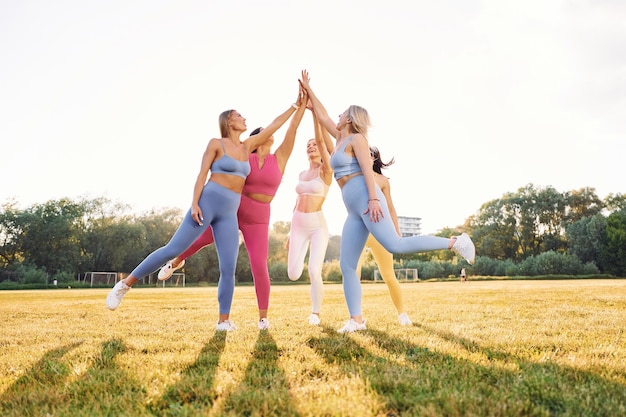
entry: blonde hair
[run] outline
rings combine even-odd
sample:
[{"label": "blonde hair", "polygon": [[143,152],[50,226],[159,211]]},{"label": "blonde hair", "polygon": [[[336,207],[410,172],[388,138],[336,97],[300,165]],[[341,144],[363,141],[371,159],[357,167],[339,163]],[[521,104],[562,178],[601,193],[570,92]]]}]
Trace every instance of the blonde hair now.
[{"label": "blonde hair", "polygon": [[224,111],[219,115],[219,123],[220,133],[223,139],[229,137],[230,131],[228,124],[229,118],[232,113],[235,110],[232,109]]},{"label": "blonde hair", "polygon": [[351,121],[350,127],[351,133],[359,133],[366,137],[367,137],[368,130],[371,125],[369,115],[366,109],[362,107],[355,105],[350,105],[348,109],[348,116]]}]

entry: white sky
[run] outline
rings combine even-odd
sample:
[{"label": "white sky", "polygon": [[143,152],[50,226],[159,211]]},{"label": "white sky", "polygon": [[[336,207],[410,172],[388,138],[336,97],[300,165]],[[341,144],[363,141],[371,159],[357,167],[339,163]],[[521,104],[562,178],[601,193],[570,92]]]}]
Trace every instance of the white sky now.
[{"label": "white sky", "polygon": [[[64,197],[105,197],[128,204],[138,213],[153,208],[189,206],[202,153],[209,139],[219,136],[218,114],[234,107],[247,118],[248,127],[266,126],[295,100],[300,69],[308,68],[314,89],[333,118],[353,103],[367,108],[374,123],[369,140],[380,149],[384,160],[395,156],[396,162],[386,173],[391,179],[393,199],[399,215],[422,217],[424,234],[461,224],[484,203],[531,183],[566,191],[593,186],[602,199],[609,193],[625,193],[624,148],[626,141],[626,2],[619,0],[576,1],[538,0],[352,1],[328,0],[302,1],[125,0],[121,1],[47,0],[1,0],[0,13],[0,204],[14,199],[23,207]],[[312,136],[311,117],[305,114],[284,180],[272,205],[272,221],[291,221],[297,174],[307,167],[305,143]],[[340,235],[345,213],[338,186],[333,184],[324,209],[331,233]],[[277,144],[283,137],[286,126],[275,135]]]}]

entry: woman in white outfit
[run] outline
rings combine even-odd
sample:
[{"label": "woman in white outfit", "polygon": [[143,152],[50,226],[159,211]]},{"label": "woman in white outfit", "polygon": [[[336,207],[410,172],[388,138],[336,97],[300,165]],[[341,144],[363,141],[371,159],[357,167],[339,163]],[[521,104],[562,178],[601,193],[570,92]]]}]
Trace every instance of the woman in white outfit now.
[{"label": "woman in white outfit", "polygon": [[322,211],[322,207],[332,181],[332,170],[329,163],[330,155],[327,145],[333,146],[328,134],[320,125],[314,113],[313,114],[315,137],[307,142],[307,153],[309,160],[309,168],[300,173],[296,191],[298,195],[292,219],[288,245],[288,277],[294,281],[300,278],[304,267],[304,262],[307,251],[310,245],[308,268],[311,285],[310,295],[312,304],[312,311],[308,321],[312,325],[320,325],[319,317],[323,296],[322,269],[329,239],[329,235],[326,221]]}]

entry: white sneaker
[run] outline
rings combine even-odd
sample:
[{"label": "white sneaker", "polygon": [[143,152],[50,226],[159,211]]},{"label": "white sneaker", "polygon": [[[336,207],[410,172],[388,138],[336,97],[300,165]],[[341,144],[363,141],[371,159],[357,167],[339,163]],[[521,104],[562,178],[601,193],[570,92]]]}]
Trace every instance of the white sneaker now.
[{"label": "white sneaker", "polygon": [[474,244],[471,239],[466,233],[463,233],[459,236],[458,236],[453,246],[452,245],[452,250],[460,255],[467,260],[470,265],[474,263],[475,259],[475,248]]},{"label": "white sneaker", "polygon": [[120,304],[124,295],[132,288],[123,281],[119,281],[112,289],[107,296],[106,301],[106,305],[109,310],[115,310]]},{"label": "white sneaker", "polygon": [[217,324],[216,326],[216,330],[219,331],[232,331],[236,330],[236,327],[234,323],[233,323],[229,320],[224,320],[226,321]]},{"label": "white sneaker", "polygon": [[398,315],[398,318],[400,325],[406,326],[410,326],[413,324],[409,317],[407,313],[402,313]]},{"label": "white sneaker", "polygon": [[320,325],[321,321],[319,315],[315,314],[311,314],[308,319],[309,324],[312,325],[316,326]]},{"label": "white sneaker", "polygon": [[172,260],[170,260],[161,268],[158,274],[157,278],[162,281],[165,280],[169,279],[174,272],[179,269],[183,267],[185,263],[185,260],[181,261],[177,267],[173,267],[172,264]]},{"label": "white sneaker", "polygon": [[354,319],[350,319],[343,327],[337,330],[338,333],[351,333],[356,331],[365,330],[366,330],[366,327],[365,320],[361,323],[356,322]]},{"label": "white sneaker", "polygon": [[258,325],[259,330],[267,330],[270,328],[270,324],[268,319],[267,318],[263,318],[259,320]]}]

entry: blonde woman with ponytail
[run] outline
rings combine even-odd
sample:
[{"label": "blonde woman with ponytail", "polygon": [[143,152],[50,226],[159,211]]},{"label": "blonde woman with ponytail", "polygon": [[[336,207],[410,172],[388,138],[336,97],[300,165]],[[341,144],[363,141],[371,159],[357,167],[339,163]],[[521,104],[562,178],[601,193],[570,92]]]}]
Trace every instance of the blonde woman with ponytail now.
[{"label": "blonde woman with ponytail", "polygon": [[336,124],[332,121],[324,107],[311,88],[308,73],[305,69],[301,75],[300,83],[307,92],[317,118],[322,125],[337,141],[330,159],[330,165],[334,172],[335,180],[340,187],[348,215],[344,223],[340,248],[340,266],[343,277],[343,289],[351,319],[337,332],[342,333],[366,330],[366,323],[362,313],[362,289],[357,270],[358,261],[370,233],[389,253],[408,253],[450,249],[458,253],[470,263],[474,263],[475,253],[474,244],[466,233],[450,238],[427,236],[400,237],[396,231],[385,197],[375,180],[367,134],[371,123],[367,110],[360,106],[352,105],[340,115]]}]

